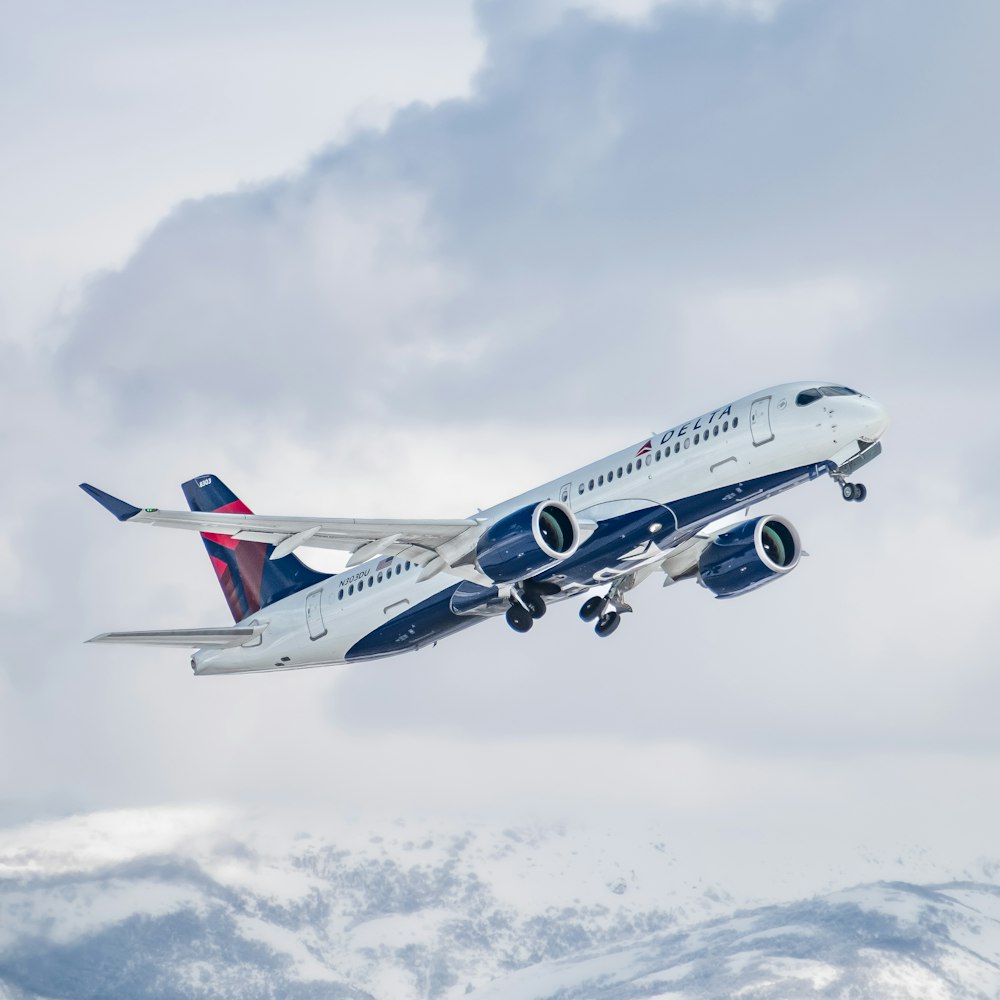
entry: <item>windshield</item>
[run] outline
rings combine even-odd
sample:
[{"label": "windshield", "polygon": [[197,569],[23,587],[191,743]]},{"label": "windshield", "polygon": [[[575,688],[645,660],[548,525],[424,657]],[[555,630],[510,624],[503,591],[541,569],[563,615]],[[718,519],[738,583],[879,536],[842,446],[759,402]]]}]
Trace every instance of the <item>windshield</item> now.
[{"label": "windshield", "polygon": [[801,406],[806,406],[825,396],[845,396],[860,395],[856,390],[843,386],[831,386],[833,385],[807,389],[799,393],[796,398],[796,405]]}]

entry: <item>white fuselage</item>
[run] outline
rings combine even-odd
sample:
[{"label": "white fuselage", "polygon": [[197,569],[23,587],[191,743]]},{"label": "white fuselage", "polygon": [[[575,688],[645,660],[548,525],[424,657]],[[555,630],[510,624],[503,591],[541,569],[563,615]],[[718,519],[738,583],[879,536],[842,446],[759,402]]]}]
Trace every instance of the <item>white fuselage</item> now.
[{"label": "white fuselage", "polygon": [[[563,500],[582,522],[622,524],[620,543],[610,548],[605,540],[597,564],[588,558],[588,539],[571,559],[548,574],[560,587],[564,598],[661,562],[672,549],[714,520],[833,469],[880,436],[888,422],[880,404],[860,394],[823,397],[806,405],[796,405],[798,393],[824,383],[802,381],[769,388],[710,411],[474,515],[491,521],[543,500]],[[196,674],[291,669],[387,655],[419,648],[484,617],[450,621],[440,601],[434,601],[464,581],[447,570],[421,582],[419,566],[401,560],[377,558],[329,578],[322,585],[276,602],[247,621],[267,626],[254,646],[198,651],[191,661]],[[390,647],[352,654],[371,635],[401,616],[406,616]],[[640,534],[630,533],[628,515],[660,507],[653,538],[646,518]],[[427,608],[426,630],[416,612]]]}]

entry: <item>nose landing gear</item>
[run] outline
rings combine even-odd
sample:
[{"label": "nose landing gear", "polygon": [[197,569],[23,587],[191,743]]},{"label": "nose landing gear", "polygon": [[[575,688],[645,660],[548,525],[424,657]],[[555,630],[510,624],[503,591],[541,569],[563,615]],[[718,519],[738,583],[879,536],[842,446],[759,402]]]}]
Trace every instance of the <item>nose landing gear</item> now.
[{"label": "nose landing gear", "polygon": [[867,489],[865,485],[860,483],[853,483],[845,481],[841,483],[841,492],[842,498],[846,501],[863,502],[867,496]]},{"label": "nose landing gear", "polygon": [[853,474],[879,456],[882,451],[882,445],[878,442],[867,443],[858,441],[859,452],[847,461],[842,463],[830,473],[831,477],[840,487],[842,498],[846,501],[863,502],[867,496],[867,489],[864,484],[847,482],[847,476]]}]

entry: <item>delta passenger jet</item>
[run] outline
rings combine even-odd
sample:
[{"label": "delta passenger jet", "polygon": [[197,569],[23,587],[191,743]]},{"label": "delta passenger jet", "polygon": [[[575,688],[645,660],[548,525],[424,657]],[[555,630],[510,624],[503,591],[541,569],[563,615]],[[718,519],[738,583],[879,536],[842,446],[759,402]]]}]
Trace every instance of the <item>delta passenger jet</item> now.
[{"label": "delta passenger jet", "polygon": [[[748,516],[750,507],[826,473],[837,483],[845,501],[864,501],[868,490],[848,477],[881,453],[880,439],[889,422],[884,408],[871,398],[837,383],[803,382],[771,387],[710,411],[466,519],[422,521],[255,515],[214,475],[202,475],[182,485],[190,512],[136,507],[85,483],[80,487],[123,522],[200,531],[236,624],[232,627],[105,633],[89,641],[194,647],[191,665],[197,675],[292,669],[384,657],[422,648],[479,622],[501,615],[515,632],[528,632],[552,602],[585,596],[579,616],[605,638],[619,627],[629,591],[651,576],[662,576],[664,586],[692,578],[719,599],[740,596],[787,575],[799,562],[802,547],[795,527],[781,515]],[[293,553],[302,546],[350,552],[345,571],[330,575],[309,568]]]}]

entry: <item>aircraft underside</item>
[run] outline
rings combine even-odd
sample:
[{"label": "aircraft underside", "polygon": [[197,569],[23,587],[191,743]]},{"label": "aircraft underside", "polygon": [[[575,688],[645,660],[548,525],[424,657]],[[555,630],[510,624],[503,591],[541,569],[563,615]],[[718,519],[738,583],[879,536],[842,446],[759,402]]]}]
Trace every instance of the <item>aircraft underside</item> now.
[{"label": "aircraft underside", "polygon": [[608,595],[592,597],[580,611],[584,621],[597,621],[596,632],[608,636],[619,626],[621,612],[631,610],[623,599],[630,587],[624,586],[637,571],[660,561],[669,550],[687,541],[707,524],[832,471],[828,463],[817,463],[730,485],[665,504],[650,503],[645,509],[602,522],[584,549],[553,570],[523,583],[511,600],[498,595],[498,589],[460,582],[416,605],[363,637],[346,653],[348,661],[391,656],[407,649],[417,649],[456,633],[488,617],[505,614],[516,631],[528,631],[534,621],[543,616],[546,604],[566,600],[603,582],[610,583]]}]

